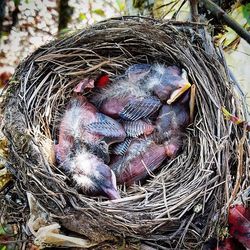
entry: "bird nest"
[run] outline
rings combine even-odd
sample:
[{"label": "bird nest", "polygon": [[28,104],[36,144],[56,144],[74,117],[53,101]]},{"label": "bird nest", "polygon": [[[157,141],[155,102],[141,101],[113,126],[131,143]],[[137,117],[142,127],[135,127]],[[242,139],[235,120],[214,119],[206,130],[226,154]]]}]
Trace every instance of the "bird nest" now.
[{"label": "bird nest", "polygon": [[[31,207],[31,199],[47,216],[41,216],[47,227],[51,222],[60,224],[61,233],[71,235],[76,232],[78,238],[87,239],[91,246],[100,247],[115,244],[120,245],[124,242],[137,247],[141,244],[164,248],[197,248],[210,237],[219,235],[219,229],[227,225],[227,208],[238,196],[247,184],[247,173],[248,149],[246,134],[242,128],[224,119],[220,107],[225,107],[233,113],[244,118],[246,114],[245,103],[235,89],[236,83],[232,80],[220,49],[215,47],[209,38],[205,27],[200,24],[169,22],[160,22],[145,18],[131,17],[107,20],[62,39],[57,40],[39,48],[19,65],[8,89],[4,104],[4,132],[9,142],[11,169],[15,178],[14,186],[5,195],[2,202],[8,221],[31,226],[32,211],[38,210]],[[120,187],[121,199],[110,201],[103,198],[88,197],[77,191],[69,177],[57,166],[53,159],[53,144],[57,137],[60,114],[64,111],[76,85],[83,79],[87,77],[95,78],[104,73],[109,75],[111,80],[123,73],[131,65],[136,63],[157,63],[180,66],[187,71],[190,82],[196,86],[196,101],[194,121],[186,130],[187,140],[182,153],[174,159],[168,162],[142,185],[134,185],[128,188]],[[35,234],[40,226],[36,225],[36,230],[29,230]],[[25,231],[29,237],[30,232]]]}]

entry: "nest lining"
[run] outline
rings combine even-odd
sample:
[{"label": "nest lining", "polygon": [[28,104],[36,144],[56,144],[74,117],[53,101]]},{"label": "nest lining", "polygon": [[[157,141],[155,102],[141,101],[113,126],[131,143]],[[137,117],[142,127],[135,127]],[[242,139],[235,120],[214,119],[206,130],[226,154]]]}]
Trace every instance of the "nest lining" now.
[{"label": "nest lining", "polygon": [[[163,23],[141,18],[110,19],[80,32],[41,47],[19,65],[5,101],[5,121],[4,132],[10,143],[11,160],[16,173],[15,188],[9,192],[17,193],[22,201],[23,214],[14,213],[8,215],[25,222],[28,209],[25,209],[27,190],[66,228],[83,235],[93,241],[116,240],[123,237],[149,241],[157,241],[161,246],[195,247],[215,233],[217,223],[226,224],[226,217],[220,213],[222,207],[226,208],[234,197],[229,197],[235,182],[228,180],[227,175],[235,176],[238,168],[247,176],[246,164],[248,160],[247,149],[240,158],[239,151],[248,147],[242,130],[224,119],[219,108],[223,106],[244,117],[245,113],[242,101],[235,93],[222,55],[201,32],[205,33],[204,27],[200,25],[198,33],[188,24]],[[94,78],[103,73],[109,74],[112,80],[116,75],[123,74],[127,67],[135,63],[157,63],[171,65],[175,64],[184,68],[187,72],[190,80],[197,88],[195,122],[186,130],[188,140],[183,152],[175,159],[168,163],[142,186],[136,185],[128,189],[121,188],[122,200],[112,202],[89,198],[78,192],[65,174],[52,163],[50,157],[51,144],[58,137],[58,125],[60,116],[72,94],[74,88],[79,81],[86,77]],[[5,200],[6,207],[18,207]]]}]

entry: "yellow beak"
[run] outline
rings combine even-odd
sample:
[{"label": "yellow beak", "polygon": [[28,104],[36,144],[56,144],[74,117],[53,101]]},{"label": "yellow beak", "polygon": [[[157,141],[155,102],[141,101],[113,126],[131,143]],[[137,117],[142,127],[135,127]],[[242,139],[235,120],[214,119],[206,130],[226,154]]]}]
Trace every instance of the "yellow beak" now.
[{"label": "yellow beak", "polygon": [[185,92],[191,87],[191,84],[188,82],[184,84],[184,86],[176,90],[172,93],[170,97],[167,101],[167,104],[171,104],[180,96]]}]

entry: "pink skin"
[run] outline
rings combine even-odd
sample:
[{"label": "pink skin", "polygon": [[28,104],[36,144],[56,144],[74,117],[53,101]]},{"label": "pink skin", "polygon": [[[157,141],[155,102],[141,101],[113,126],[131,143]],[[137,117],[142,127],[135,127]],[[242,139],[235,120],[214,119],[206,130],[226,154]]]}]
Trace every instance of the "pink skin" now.
[{"label": "pink skin", "polygon": [[170,138],[165,142],[164,143],[165,150],[166,154],[169,158],[175,158],[179,153],[181,149],[184,142],[184,137],[181,131],[177,130],[175,131],[171,131],[170,134]]},{"label": "pink skin", "polygon": [[74,89],[74,92],[79,93],[84,93],[84,90],[88,88],[90,89],[94,88],[94,80],[92,79],[86,78],[82,80],[81,80]]},{"label": "pink skin", "polygon": [[178,67],[174,65],[172,66],[168,66],[167,69],[168,72],[172,73],[172,75],[179,76],[181,76],[182,72],[182,70]]},{"label": "pink skin", "polygon": [[110,200],[119,199],[121,198],[117,190],[116,183],[116,177],[113,171],[110,169],[112,175],[111,180],[111,188],[103,188],[104,193],[105,193]]},{"label": "pink skin", "polygon": [[[177,98],[183,94],[191,85],[187,81],[187,80],[182,77],[182,70],[179,68],[175,66],[170,66],[168,67],[162,67],[160,71],[162,71],[161,74],[159,78],[159,82],[153,86],[153,90],[154,94],[158,96],[161,101],[167,101],[168,103],[169,104],[175,102]],[[157,68],[156,66],[156,70],[157,72]]]},{"label": "pink skin", "polygon": [[117,162],[113,162],[110,167],[114,170],[117,178],[117,182],[120,184],[124,184],[124,183],[128,186],[139,181],[144,179],[148,174],[158,168],[166,158],[166,154],[165,149],[163,145],[158,145],[152,142],[151,144],[147,146],[141,153],[134,154],[131,150],[133,147],[133,143],[129,148],[127,154],[127,158],[121,164],[123,157],[117,157],[116,160],[121,162],[117,164]]},{"label": "pink skin", "polygon": [[60,133],[59,136],[59,143],[56,145],[54,145],[55,153],[58,161],[60,162],[64,162],[70,153],[73,145],[73,138],[70,136],[68,136],[65,134]]},{"label": "pink skin", "polygon": [[[63,161],[67,156],[72,148],[72,145],[75,139],[79,139],[89,144],[95,144],[99,142],[103,139],[109,139],[110,143],[123,140],[126,136],[122,126],[120,126],[122,135],[117,137],[112,135],[110,136],[105,136],[98,133],[94,129],[95,133],[87,129],[86,130],[86,126],[96,123],[100,122],[100,115],[94,105],[88,102],[86,98],[82,96],[78,96],[73,98],[68,106],[66,111],[63,117],[60,125],[59,132],[58,144],[56,147],[57,158]],[[101,116],[104,121],[109,121],[114,122],[119,128],[119,123],[106,116]]]},{"label": "pink skin", "polygon": [[156,127],[150,124],[149,123],[146,130],[145,128],[144,135],[148,135],[152,134],[153,130],[154,131],[155,128]]},{"label": "pink skin", "polygon": [[180,148],[179,149],[179,145],[169,144],[165,146],[165,151],[167,156],[171,158],[172,158],[176,157]]},{"label": "pink skin", "polygon": [[[112,86],[102,92],[102,95],[107,96],[107,100],[104,100],[100,108],[101,112],[110,116],[114,118],[118,118],[121,114],[126,105],[130,102],[136,102],[141,97],[149,97],[151,92],[155,95],[162,101],[171,103],[173,102],[188,89],[189,84],[186,79],[182,78],[181,74],[182,70],[176,66],[172,66],[166,67],[162,65],[161,66],[145,64],[136,64],[129,67],[125,73],[124,77],[119,83],[118,79],[117,85],[121,84],[119,91],[120,96],[117,97],[116,92],[114,96],[113,93],[117,88],[112,89]],[[144,94],[141,96],[141,92],[139,96],[139,93],[141,90]],[[125,115],[125,119],[129,118],[126,113]],[[135,91],[133,92],[127,91],[132,89]],[[124,118],[124,114],[122,114],[121,118]],[[148,105],[145,103],[145,107]]]},{"label": "pink skin", "polygon": [[[77,120],[83,126],[96,121],[96,117],[95,114],[97,110],[93,105],[89,103],[85,97],[81,96],[77,96],[68,106],[67,109],[68,111],[74,109],[74,102],[80,103],[81,105],[77,112],[65,113],[62,120],[60,124],[58,142],[56,146],[56,153],[60,161],[64,161],[71,151],[72,147],[74,141],[75,133],[79,134],[79,136],[85,138],[85,140],[92,141],[99,140],[100,136],[90,134],[85,131],[80,131],[80,130],[79,127],[74,127],[72,121],[73,119],[76,124]],[[79,131],[74,131],[78,129]]]},{"label": "pink skin", "polygon": [[173,99],[172,103],[176,98],[184,93],[185,87],[187,85],[187,81],[183,79],[181,79],[181,80],[175,83],[176,82],[172,82],[172,85],[166,85],[160,84],[155,86],[154,89],[155,94],[158,96],[161,101],[165,101],[169,99]]},{"label": "pink skin", "polygon": [[104,101],[100,108],[100,111],[105,114],[113,118],[118,118],[120,113],[128,102],[129,102],[130,98],[125,98],[121,99],[111,98],[113,99],[109,99],[105,101]]},{"label": "pink skin", "polygon": [[158,138],[164,141],[167,157],[173,158],[177,156],[181,149],[184,141],[183,133],[190,122],[189,111],[188,100],[189,102],[189,94],[188,92],[179,99],[174,103],[170,105],[163,105],[159,113],[156,123]]},{"label": "pink skin", "polygon": [[[160,111],[156,121],[156,127],[159,134],[159,137],[163,137],[164,139],[165,134],[174,133],[175,135],[174,137],[179,134],[183,132],[189,124],[190,123],[188,102],[182,104],[182,99],[181,99],[177,102],[170,105],[163,105]],[[186,98],[185,95],[184,98]]]},{"label": "pink skin", "polygon": [[172,91],[172,87],[168,85],[164,86],[160,84],[159,84],[155,86],[154,87],[154,92],[162,102],[169,98],[170,98],[171,93]]}]

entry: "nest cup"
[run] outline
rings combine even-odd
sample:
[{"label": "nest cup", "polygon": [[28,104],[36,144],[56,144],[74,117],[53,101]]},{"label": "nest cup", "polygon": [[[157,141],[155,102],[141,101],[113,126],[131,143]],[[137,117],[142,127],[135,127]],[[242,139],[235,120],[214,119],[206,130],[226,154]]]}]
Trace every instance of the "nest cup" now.
[{"label": "nest cup", "polygon": [[[107,241],[111,244],[119,244],[124,237],[129,245],[141,243],[157,247],[194,249],[200,247],[210,237],[218,235],[218,225],[223,226],[227,223],[227,209],[239,193],[241,189],[235,189],[237,173],[241,171],[243,178],[247,171],[246,164],[248,159],[246,135],[243,129],[224,119],[220,109],[223,106],[241,117],[245,118],[245,107],[244,102],[234,89],[235,83],[231,80],[221,51],[212,44],[204,26],[186,23],[162,22],[144,18],[131,17],[107,20],[66,38],[54,41],[40,48],[22,62],[17,69],[8,89],[4,104],[4,132],[9,141],[10,159],[16,180],[12,189],[8,191],[9,197],[18,196],[19,202],[3,198],[3,203],[8,214],[7,219],[24,224],[29,220],[29,209],[27,205],[27,193],[31,193],[48,214],[65,229],[79,234],[100,246]],[[88,197],[78,192],[71,180],[53,162],[53,143],[58,135],[59,114],[63,113],[77,83],[87,77],[94,78],[104,73],[108,74],[111,80],[123,73],[133,63],[161,63],[167,65],[178,65],[187,71],[190,82],[196,86],[196,108],[194,121],[187,130],[187,139],[182,153],[176,158],[165,165],[142,185],[135,185],[127,189],[120,189],[122,200],[108,201],[104,199]],[[241,177],[242,190],[247,183]]]}]

